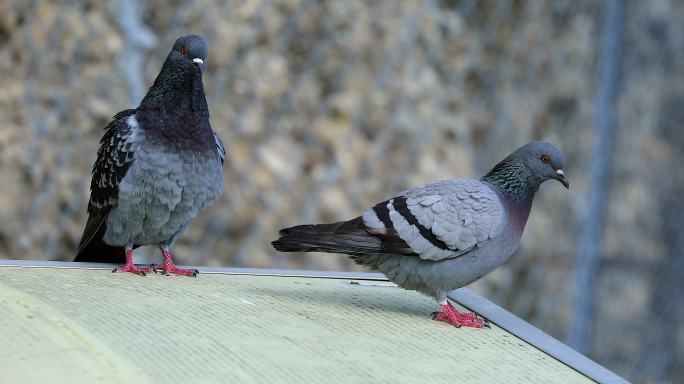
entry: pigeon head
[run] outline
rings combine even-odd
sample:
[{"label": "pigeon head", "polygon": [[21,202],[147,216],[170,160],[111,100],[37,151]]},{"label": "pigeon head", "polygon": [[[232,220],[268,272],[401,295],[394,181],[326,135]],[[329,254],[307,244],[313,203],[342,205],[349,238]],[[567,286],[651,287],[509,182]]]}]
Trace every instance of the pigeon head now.
[{"label": "pigeon head", "polygon": [[183,36],[177,39],[174,45],[171,53],[175,57],[176,61],[183,63],[184,62],[189,65],[193,65],[199,69],[200,73],[204,73],[204,60],[206,59],[208,52],[208,46],[205,40],[201,36],[195,35],[186,35],[188,36]]},{"label": "pigeon head", "polygon": [[548,142],[540,141],[536,141],[527,144],[517,150],[513,154],[517,154],[526,167],[530,169],[535,177],[539,178],[541,182],[551,179],[557,180],[563,184],[568,189],[570,184],[564,174],[563,168],[565,163],[565,158],[562,152],[556,147]]},{"label": "pigeon head", "polygon": [[[187,35],[177,39],[162,67],[160,72],[141,103],[138,109],[149,107],[157,108],[163,97],[170,92],[177,99],[173,102],[181,102],[184,98],[195,103],[205,100],[202,82],[202,74],[204,70],[204,64],[208,51],[208,45],[202,37],[197,35]],[[177,96],[179,92],[184,94],[183,98]]]},{"label": "pigeon head", "polygon": [[541,184],[546,180],[556,179],[569,189],[569,183],[564,173],[563,169],[565,162],[565,158],[562,152],[552,144],[542,141],[535,141],[522,146],[496,165],[483,179],[512,197],[527,200],[531,200]]},{"label": "pigeon head", "polygon": [[163,64],[161,69],[154,82],[137,108],[136,118],[141,126],[150,132],[157,132],[166,137],[188,137],[195,141],[201,136],[201,144],[213,150],[215,145],[209,122],[209,113],[202,81],[202,74],[208,51],[207,43],[202,37],[195,35],[187,35],[177,39]]}]

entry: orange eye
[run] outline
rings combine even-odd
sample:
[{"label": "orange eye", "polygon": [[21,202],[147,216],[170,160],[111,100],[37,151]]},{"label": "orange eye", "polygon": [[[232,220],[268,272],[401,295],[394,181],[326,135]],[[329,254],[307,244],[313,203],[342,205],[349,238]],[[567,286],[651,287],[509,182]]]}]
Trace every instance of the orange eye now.
[{"label": "orange eye", "polygon": [[543,163],[547,164],[551,161],[550,160],[548,155],[542,155],[541,158],[540,158]]},{"label": "orange eye", "polygon": [[182,48],[181,46],[180,52],[181,54],[186,55],[188,51],[187,47],[183,46]]}]

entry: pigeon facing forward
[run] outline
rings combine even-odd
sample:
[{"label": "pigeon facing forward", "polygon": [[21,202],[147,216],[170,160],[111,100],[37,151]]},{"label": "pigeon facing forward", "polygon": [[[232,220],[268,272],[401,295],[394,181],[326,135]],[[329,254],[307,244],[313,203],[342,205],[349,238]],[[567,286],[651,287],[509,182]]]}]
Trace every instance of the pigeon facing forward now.
[{"label": "pigeon facing forward", "polygon": [[[195,276],[197,270],[176,268],[169,249],[175,240],[180,236],[200,210],[212,203],[221,194],[223,182],[222,166],[226,151],[218,136],[211,129],[202,80],[208,45],[201,36],[189,35],[178,39],[167,57],[157,78],[137,108],[119,112],[106,127],[92,172],[91,193],[88,208],[89,217],[74,261],[87,262],[126,263],[113,271],[143,274],[160,269],[162,273]],[[165,263],[147,267],[134,266],[132,251],[136,247],[153,243],[161,248]]]},{"label": "pigeon facing forward", "polygon": [[563,172],[564,156],[554,145],[539,141],[524,145],[495,166],[489,173],[480,179],[454,179],[423,185],[406,191],[365,211],[362,215],[351,220],[330,224],[302,225],[281,230],[279,239],[272,243],[275,249],[285,252],[310,251],[348,254],[357,263],[382,272],[388,279],[404,288],[419,291],[436,299],[444,311],[433,313],[433,318],[456,326],[485,327],[487,322],[475,314],[458,312],[447,300],[447,293],[471,283],[494,270],[508,259],[517,248],[532,205],[533,198],[541,183],[550,179],[558,180],[568,189],[569,184]]}]

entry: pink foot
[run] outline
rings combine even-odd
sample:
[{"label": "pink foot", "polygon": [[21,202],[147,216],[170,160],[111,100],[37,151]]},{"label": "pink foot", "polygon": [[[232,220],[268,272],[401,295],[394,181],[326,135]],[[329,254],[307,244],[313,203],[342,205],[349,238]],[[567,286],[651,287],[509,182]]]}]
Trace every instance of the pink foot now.
[{"label": "pink foot", "polygon": [[152,268],[146,267],[139,267],[132,264],[127,264],[121,267],[118,267],[112,270],[113,273],[118,272],[129,272],[143,276],[147,273],[152,272]]},{"label": "pink foot", "polygon": [[157,264],[152,266],[152,270],[155,272],[159,271],[163,275],[174,274],[183,276],[187,276],[196,277],[199,272],[197,269],[191,269],[179,268],[174,265],[176,264],[167,265],[169,264]]},{"label": "pink foot", "polygon": [[485,319],[473,312],[467,313],[462,313],[458,311],[449,303],[445,304],[440,304],[443,310],[442,312],[434,312],[432,315],[434,320],[446,322],[457,327],[463,326],[477,328],[490,328],[489,322]]},{"label": "pink foot", "polygon": [[161,275],[166,275],[173,274],[177,275],[186,276],[196,277],[199,272],[197,269],[192,269],[178,268],[173,261],[171,254],[167,248],[162,248],[162,253],[164,257],[164,264],[156,264],[151,266],[154,272],[161,271]]},{"label": "pink foot", "polygon": [[126,250],[126,263],[123,267],[118,267],[112,270],[113,273],[118,272],[129,272],[143,276],[152,271],[152,268],[146,267],[139,267],[133,264],[132,250],[128,248]]},{"label": "pink foot", "polygon": [[[487,323],[487,320],[480,317],[474,312],[464,313],[459,312],[455,309],[457,316],[460,320],[476,322],[479,322],[483,320]],[[443,321],[449,321],[448,315],[443,312],[433,312],[434,320]]]}]

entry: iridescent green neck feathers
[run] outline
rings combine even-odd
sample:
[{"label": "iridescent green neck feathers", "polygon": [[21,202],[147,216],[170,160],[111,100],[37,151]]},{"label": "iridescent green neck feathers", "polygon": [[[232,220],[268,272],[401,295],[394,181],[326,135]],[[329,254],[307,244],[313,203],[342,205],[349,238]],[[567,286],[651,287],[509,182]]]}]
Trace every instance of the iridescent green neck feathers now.
[{"label": "iridescent green neck feathers", "polygon": [[542,181],[534,175],[532,171],[524,165],[522,161],[513,155],[511,155],[499,163],[486,175],[481,179],[491,184],[510,197],[519,200],[531,201],[539,187]]}]

